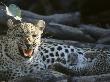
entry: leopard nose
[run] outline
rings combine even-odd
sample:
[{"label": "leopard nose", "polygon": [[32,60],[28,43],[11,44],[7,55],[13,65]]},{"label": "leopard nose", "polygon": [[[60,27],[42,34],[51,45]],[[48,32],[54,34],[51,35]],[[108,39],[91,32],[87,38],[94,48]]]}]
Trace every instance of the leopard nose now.
[{"label": "leopard nose", "polygon": [[26,44],[27,49],[32,49],[32,45],[30,44]]}]

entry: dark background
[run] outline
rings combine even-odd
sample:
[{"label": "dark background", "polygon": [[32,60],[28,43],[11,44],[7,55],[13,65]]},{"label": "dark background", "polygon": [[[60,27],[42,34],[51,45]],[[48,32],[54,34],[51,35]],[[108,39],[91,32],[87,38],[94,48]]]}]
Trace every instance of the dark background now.
[{"label": "dark background", "polygon": [[17,5],[22,9],[29,10],[38,14],[47,15],[49,15],[57,13],[71,13],[77,11],[79,11],[81,14],[81,22],[86,23],[102,23],[100,24],[110,23],[110,0],[1,0],[1,2],[6,3],[4,4],[8,5],[12,3],[16,4]]}]

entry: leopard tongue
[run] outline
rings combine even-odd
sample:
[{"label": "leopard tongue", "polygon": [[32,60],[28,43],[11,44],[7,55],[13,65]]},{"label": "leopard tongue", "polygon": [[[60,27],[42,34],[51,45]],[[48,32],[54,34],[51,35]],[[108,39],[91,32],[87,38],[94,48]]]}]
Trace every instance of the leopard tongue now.
[{"label": "leopard tongue", "polygon": [[33,50],[31,49],[27,49],[29,50],[23,50],[24,56],[25,56],[28,57],[26,56],[31,57],[33,53]]}]

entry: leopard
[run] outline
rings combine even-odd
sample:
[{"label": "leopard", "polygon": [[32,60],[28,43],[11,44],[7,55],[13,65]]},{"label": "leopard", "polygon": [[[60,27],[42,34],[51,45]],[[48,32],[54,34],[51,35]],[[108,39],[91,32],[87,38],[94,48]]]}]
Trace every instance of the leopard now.
[{"label": "leopard", "polygon": [[[78,64],[70,66],[68,66],[68,67],[61,63],[56,63],[53,65],[53,69],[55,70],[63,73],[70,76],[78,76],[76,77],[81,76],[79,77],[84,76],[89,76],[93,75],[91,76],[96,75],[106,74],[110,73],[110,51],[108,48],[107,50],[104,48],[100,49],[101,50],[98,49],[94,49],[94,52],[90,52],[93,53],[90,55],[95,56],[93,55],[97,56],[93,58],[92,61],[88,61],[88,62],[82,64]],[[89,52],[88,50],[87,53]],[[87,58],[89,58],[88,56]]]},{"label": "leopard", "polygon": [[[74,46],[70,46],[62,44],[50,43],[42,42],[41,39],[42,34],[45,27],[46,26],[44,21],[43,20],[35,21],[33,23],[22,21],[15,20],[13,19],[9,19],[7,22],[7,26],[9,27],[7,31],[6,36],[0,36],[0,58],[1,56],[0,63],[0,81],[7,80],[15,79],[22,76],[28,75],[28,74],[42,70],[49,69],[53,63],[58,62],[60,62],[66,65],[70,65],[74,64],[78,62],[83,63],[86,59],[84,56],[84,52],[79,48],[75,48]],[[78,61],[76,60],[77,58],[78,60]]]},{"label": "leopard", "polygon": [[58,43],[54,43],[42,42],[41,40],[42,34],[46,26],[45,21],[41,20],[35,21],[32,23],[24,21],[20,21],[12,19],[9,19],[7,22],[7,26],[9,27],[7,31],[6,36],[0,36],[0,73],[0,81],[4,81],[15,79],[19,77],[25,76],[31,73],[35,73],[35,72],[47,69],[51,69],[51,65],[52,65],[59,62],[65,65],[66,66],[72,66],[78,64],[80,65],[84,63],[88,62],[88,58],[85,56],[87,51],[87,50],[70,45]]},{"label": "leopard", "polygon": [[[40,44],[41,36],[42,32],[43,34],[43,30],[45,27],[45,22],[42,20],[36,20],[33,24],[28,22],[22,22],[17,20],[11,19],[10,18],[7,22],[8,29],[6,35],[0,36],[0,81],[6,81],[12,79],[29,74],[32,70],[33,69],[31,68],[35,66],[37,68],[33,68],[34,69],[38,69],[36,70],[43,69],[44,67],[44,65],[40,63],[40,60],[35,60],[32,58],[31,57],[34,52],[34,50],[35,52]],[[39,63],[39,64],[38,68],[36,65]]]}]

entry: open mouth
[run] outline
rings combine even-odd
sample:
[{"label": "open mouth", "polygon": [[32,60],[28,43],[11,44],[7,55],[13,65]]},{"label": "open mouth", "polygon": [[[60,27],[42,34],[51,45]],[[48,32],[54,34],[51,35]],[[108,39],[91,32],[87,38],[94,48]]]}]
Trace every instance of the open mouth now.
[{"label": "open mouth", "polygon": [[31,49],[27,49],[29,50],[23,50],[24,56],[26,56],[31,57],[33,53],[33,50]]},{"label": "open mouth", "polygon": [[19,47],[20,54],[24,57],[29,57],[30,58],[33,54],[34,50],[32,49],[27,49],[23,50],[23,49]]}]

